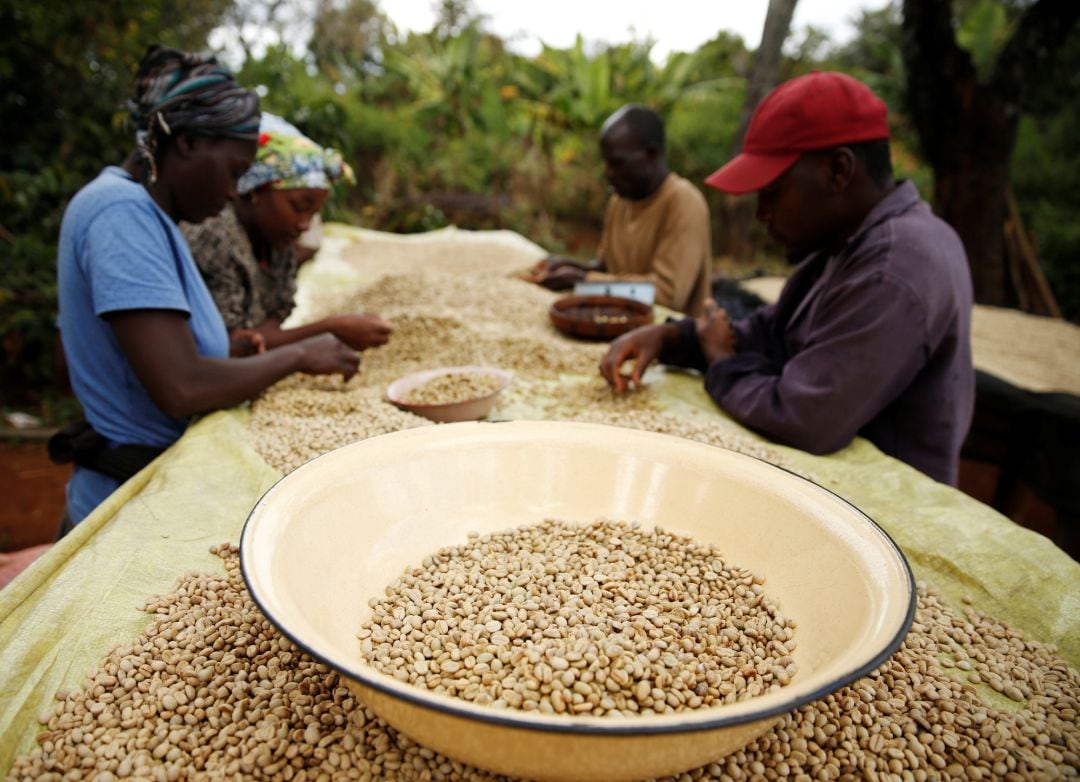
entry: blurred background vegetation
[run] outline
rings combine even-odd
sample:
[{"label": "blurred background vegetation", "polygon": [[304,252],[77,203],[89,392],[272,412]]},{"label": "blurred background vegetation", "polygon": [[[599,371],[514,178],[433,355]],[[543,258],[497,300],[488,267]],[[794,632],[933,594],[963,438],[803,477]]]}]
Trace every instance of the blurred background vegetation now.
[{"label": "blurred background vegetation", "polygon": [[[754,55],[740,37],[722,31],[694,52],[674,52],[663,65],[653,62],[649,39],[595,47],[547,48],[534,58],[514,54],[465,0],[442,0],[433,30],[422,34],[397,31],[375,0],[196,0],[39,3],[0,0],[0,262],[0,407],[33,406],[52,422],[65,418],[69,398],[56,335],[55,250],[62,213],[69,198],[105,165],[121,162],[132,145],[124,107],[136,64],[150,42],[194,50],[212,49],[210,41],[227,41],[241,83],[259,90],[265,109],[283,115],[319,142],[340,148],[357,171],[359,185],[334,196],[323,217],[387,231],[418,232],[452,224],[471,229],[511,228],[554,252],[588,257],[594,249],[607,194],[596,144],[597,130],[606,116],[627,101],[650,105],[667,119],[671,168],[697,184],[730,156]],[[1071,34],[1055,76],[1036,84],[1037,107],[1023,116],[1012,161],[1012,186],[1043,269],[1067,318],[1080,318],[1080,37]],[[816,69],[844,70],[867,82],[889,104],[897,174],[913,179],[928,199],[935,181],[907,108],[900,1],[861,15],[854,40],[838,46],[813,27],[792,31],[783,47],[780,80]],[[979,66],[988,68],[1025,0],[954,0],[958,42]],[[715,224],[717,271],[735,275],[776,268],[778,250],[752,231],[749,249],[733,258]],[[289,37],[303,13],[312,33],[305,47]],[[715,221],[722,219],[718,193],[708,192]]]}]

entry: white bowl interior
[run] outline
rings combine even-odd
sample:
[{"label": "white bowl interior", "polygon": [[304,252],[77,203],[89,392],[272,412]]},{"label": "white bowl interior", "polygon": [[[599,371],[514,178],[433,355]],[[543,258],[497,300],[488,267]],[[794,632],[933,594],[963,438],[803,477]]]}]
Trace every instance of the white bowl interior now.
[{"label": "white bowl interior", "polygon": [[[674,437],[601,425],[555,422],[452,423],[403,431],[358,442],[313,460],[281,480],[257,503],[245,527],[240,548],[244,574],[252,594],[267,616],[290,638],[338,670],[386,692],[468,716],[551,730],[671,732],[783,713],[876,668],[901,642],[914,610],[913,581],[905,559],[885,533],[851,505],[815,484],[748,456]],[[794,657],[800,669],[790,684],[777,692],[719,708],[618,720],[496,710],[414,688],[370,669],[361,658],[356,632],[370,611],[366,603],[409,567],[441,547],[465,542],[470,531],[486,533],[549,519],[583,522],[604,518],[659,526],[719,545],[726,560],[765,576],[764,589],[797,624]]]}]

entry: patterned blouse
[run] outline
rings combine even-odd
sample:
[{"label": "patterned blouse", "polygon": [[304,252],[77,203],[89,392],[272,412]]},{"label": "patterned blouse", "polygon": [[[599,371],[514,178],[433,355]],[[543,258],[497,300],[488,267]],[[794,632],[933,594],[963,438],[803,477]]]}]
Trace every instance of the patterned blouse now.
[{"label": "patterned blouse", "polygon": [[256,261],[250,240],[230,204],[217,216],[196,225],[181,223],[180,227],[189,244],[196,262],[229,331],[242,328],[255,328],[268,319],[284,321],[293,310],[295,302],[297,263],[292,249],[272,251],[268,263]]}]

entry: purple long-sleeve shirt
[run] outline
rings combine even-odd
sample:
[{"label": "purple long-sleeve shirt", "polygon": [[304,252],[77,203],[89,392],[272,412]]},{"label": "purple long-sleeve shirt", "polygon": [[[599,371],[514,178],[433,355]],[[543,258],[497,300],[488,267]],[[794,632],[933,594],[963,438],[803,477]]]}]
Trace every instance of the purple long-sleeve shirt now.
[{"label": "purple long-sleeve shirt", "polygon": [[706,367],[691,318],[681,322],[679,346],[661,354],[661,362],[706,370],[705,387],[712,398],[739,422],[776,440],[813,453],[830,453],[843,447],[859,434],[884,451],[942,482],[956,484],[960,450],[970,424],[974,402],[974,372],[971,355],[970,326],[973,297],[970,274],[961,242],[951,227],[934,215],[910,182],[903,182],[875,207],[837,255],[815,254],[800,262],[785,285],[778,301],[733,324],[736,335],[737,354]]}]

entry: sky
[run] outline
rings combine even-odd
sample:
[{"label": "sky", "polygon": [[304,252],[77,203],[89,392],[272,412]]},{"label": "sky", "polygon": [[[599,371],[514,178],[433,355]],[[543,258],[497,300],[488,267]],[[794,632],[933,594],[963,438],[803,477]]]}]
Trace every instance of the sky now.
[{"label": "sky", "polygon": [[[749,49],[755,49],[760,41],[769,0],[539,0],[474,0],[475,10],[488,16],[489,29],[508,42],[514,51],[529,56],[540,52],[540,40],[558,49],[572,46],[579,31],[587,43],[600,41],[615,44],[652,37],[656,42],[651,55],[661,63],[670,51],[692,51],[724,29],[739,34]],[[877,10],[887,5],[889,0],[798,0],[791,28],[793,34],[808,24],[822,30],[836,43],[846,42],[855,34],[851,21],[862,10]],[[431,29],[434,18],[431,0],[381,0],[379,6],[399,29],[424,32]]]}]

